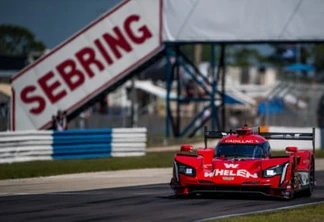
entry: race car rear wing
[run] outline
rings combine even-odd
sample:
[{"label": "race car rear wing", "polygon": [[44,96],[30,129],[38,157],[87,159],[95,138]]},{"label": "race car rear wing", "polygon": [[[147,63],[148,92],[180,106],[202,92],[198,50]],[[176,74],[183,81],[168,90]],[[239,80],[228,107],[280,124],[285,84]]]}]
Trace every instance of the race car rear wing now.
[{"label": "race car rear wing", "polygon": [[[313,153],[315,153],[315,128],[312,128],[312,132],[310,133],[289,132],[260,132],[260,127],[252,127],[253,133],[260,135],[266,139],[279,140],[311,140],[312,142]],[[205,148],[207,148],[207,139],[209,138],[220,139],[227,135],[234,133],[232,131],[228,132],[222,131],[209,131],[207,130],[207,126],[205,126],[204,129],[204,140]]]},{"label": "race car rear wing", "polygon": [[311,140],[312,142],[313,153],[315,153],[315,128],[312,128],[312,132],[310,133],[289,132],[260,132],[260,128],[257,130],[259,131],[258,134],[266,139],[279,140]]}]

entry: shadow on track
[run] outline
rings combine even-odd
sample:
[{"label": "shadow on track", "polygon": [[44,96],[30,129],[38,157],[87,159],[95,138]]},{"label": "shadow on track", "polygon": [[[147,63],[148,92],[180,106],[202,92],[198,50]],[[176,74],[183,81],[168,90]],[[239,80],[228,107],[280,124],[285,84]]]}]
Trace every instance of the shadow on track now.
[{"label": "shadow on track", "polygon": [[[304,197],[302,193],[296,193],[294,198],[292,199],[287,199],[276,197],[259,195],[243,194],[225,194],[210,193],[206,194],[195,194],[191,195],[175,196],[177,195],[162,196],[156,197],[158,198],[174,200],[186,200],[190,199],[195,200],[193,199],[218,200],[246,200],[265,201],[276,201],[283,202],[300,200],[305,198],[309,199],[308,197]],[[324,186],[323,188],[320,189],[324,189]]]}]

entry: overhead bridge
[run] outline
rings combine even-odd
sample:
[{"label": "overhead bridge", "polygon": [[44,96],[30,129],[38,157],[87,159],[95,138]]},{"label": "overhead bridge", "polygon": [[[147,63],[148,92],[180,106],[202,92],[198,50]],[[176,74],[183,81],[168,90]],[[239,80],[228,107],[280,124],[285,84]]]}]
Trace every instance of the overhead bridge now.
[{"label": "overhead bridge", "polygon": [[[319,0],[303,1],[288,0],[284,2],[280,0],[265,1],[246,0],[238,1],[216,0],[193,1],[183,0],[125,0],[115,7],[26,68],[12,77],[12,130],[47,129],[50,125],[52,116],[59,110],[67,111],[69,118],[73,118],[84,108],[90,105],[107,92],[111,91],[154,61],[165,55],[169,58],[174,55],[179,56],[176,50],[177,44],[200,43],[206,42],[216,44],[234,43],[277,42],[320,42],[324,40],[324,32],[322,28],[324,1]],[[215,93],[221,93],[214,83],[209,83],[213,90],[205,90],[210,97],[210,101],[213,117],[215,110]],[[167,98],[168,104],[170,100],[168,92]],[[212,75],[216,76],[215,68]],[[177,63],[183,63],[178,58]],[[219,64],[224,65],[224,61]],[[205,89],[204,85],[200,86]]]}]

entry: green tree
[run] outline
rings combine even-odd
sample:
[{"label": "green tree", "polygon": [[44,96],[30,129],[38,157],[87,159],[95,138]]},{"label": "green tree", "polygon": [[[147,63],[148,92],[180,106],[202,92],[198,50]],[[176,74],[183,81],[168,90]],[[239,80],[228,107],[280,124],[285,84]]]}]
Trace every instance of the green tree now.
[{"label": "green tree", "polygon": [[[310,47],[311,48],[309,44],[300,44],[299,46],[295,45],[290,46],[286,44],[269,44],[273,49],[273,53],[270,55],[264,58],[264,62],[277,67],[283,67],[297,62],[307,64],[307,62],[311,55],[310,51]],[[294,56],[291,58],[283,58],[283,55],[286,50],[291,47],[291,48],[296,47],[300,47],[300,50],[296,52],[301,54],[299,55]],[[299,58],[296,57],[298,56]]]},{"label": "green tree", "polygon": [[14,56],[29,55],[27,54],[34,51],[38,52],[42,52],[46,49],[45,45],[41,41],[37,41],[34,34],[29,30],[25,28],[20,26],[10,25],[0,25],[0,54]]},{"label": "green tree", "polygon": [[234,48],[232,54],[232,64],[235,66],[244,67],[248,67],[254,64],[259,64],[260,62],[261,56],[258,50],[250,48],[244,46],[242,47]]},{"label": "green tree", "polygon": [[317,44],[312,47],[311,52],[313,58],[313,62],[315,67],[318,72],[323,72],[324,70],[324,44]]}]

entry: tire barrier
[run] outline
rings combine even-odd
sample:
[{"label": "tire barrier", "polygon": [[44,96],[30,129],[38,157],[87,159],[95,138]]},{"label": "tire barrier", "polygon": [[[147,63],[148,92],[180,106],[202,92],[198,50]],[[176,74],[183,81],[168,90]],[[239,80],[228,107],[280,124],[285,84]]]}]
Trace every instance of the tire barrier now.
[{"label": "tire barrier", "polygon": [[146,148],[147,132],[146,128],[116,128],[112,129],[102,129],[80,130],[56,131],[28,131],[6,132],[0,133],[0,163],[6,163],[30,161],[41,160],[85,159],[90,158],[122,157],[131,156],[142,156],[146,154]]}]

